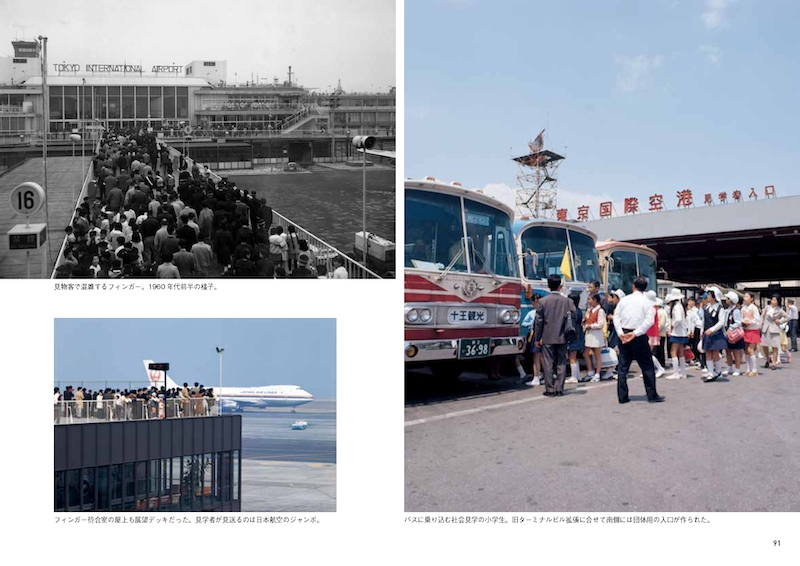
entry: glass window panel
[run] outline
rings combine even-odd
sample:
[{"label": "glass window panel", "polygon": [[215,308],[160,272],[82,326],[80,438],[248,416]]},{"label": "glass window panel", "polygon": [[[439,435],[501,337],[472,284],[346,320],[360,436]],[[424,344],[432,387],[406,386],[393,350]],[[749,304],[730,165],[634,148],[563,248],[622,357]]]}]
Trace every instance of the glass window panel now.
[{"label": "glass window panel", "polygon": [[121,118],[121,105],[119,96],[113,97],[109,96],[108,102],[107,113],[109,119],[117,119]]},{"label": "glass window panel", "polygon": [[109,86],[108,89],[108,95],[111,96],[119,96],[120,94],[120,87],[118,86]]},{"label": "glass window panel", "polygon": [[188,118],[188,96],[177,96],[177,119],[184,119]]},{"label": "glass window panel", "polygon": [[83,469],[82,486],[82,497],[83,503],[82,510],[95,510],[95,468],[87,468]]},{"label": "glass window panel", "polygon": [[134,118],[134,96],[122,96],[122,117],[128,119]]},{"label": "glass window panel", "polygon": [[[176,116],[176,98],[174,94],[170,94],[166,93],[167,89],[165,86],[164,105],[164,118],[170,119],[174,119]],[[174,91],[174,87],[170,90]]]},{"label": "glass window panel", "polygon": [[515,249],[510,217],[502,211],[482,203],[465,200],[465,214],[467,234],[469,245],[471,271],[475,273],[494,273],[501,276],[515,277],[517,273]]},{"label": "glass window panel", "polygon": [[[637,254],[638,264],[638,275],[647,277],[648,281],[648,289],[656,290],[657,288],[656,259],[644,254]],[[626,288],[622,289],[627,292]]]},{"label": "glass window panel", "polygon": [[136,111],[135,118],[141,118],[146,119],[148,116],[148,97],[146,94],[143,96],[139,94],[141,87],[137,87],[136,106]]},{"label": "glass window panel", "polygon": [[78,104],[77,91],[77,87],[65,87],[64,106],[64,115],[65,119],[77,119],[77,108]]},{"label": "glass window panel", "polygon": [[133,463],[124,464],[124,499],[123,506],[125,510],[134,510],[134,505],[135,483],[134,465]]},{"label": "glass window panel", "polygon": [[462,251],[463,226],[462,222],[460,198],[455,196],[425,191],[406,189],[405,194],[405,267],[414,267],[423,261],[429,269],[434,265],[443,270],[457,257],[451,270],[466,272],[466,259]]},{"label": "glass window panel", "polygon": [[188,87],[177,87],[177,91],[176,94],[180,96],[184,96],[188,97]]},{"label": "glass window panel", "polygon": [[122,95],[125,96],[134,96],[135,92],[134,91],[134,87],[132,86],[123,86],[122,89]]},{"label": "glass window panel", "polygon": [[588,283],[600,279],[598,267],[598,255],[594,240],[590,236],[578,232],[570,231],[570,239],[575,266],[574,265],[573,280]]},{"label": "glass window panel", "polygon": [[55,477],[55,494],[54,511],[62,511],[66,509],[66,473],[62,471],[60,472],[56,472]]},{"label": "glass window panel", "polygon": [[150,87],[150,113],[151,117],[155,118],[159,118],[163,117],[163,99],[161,95],[161,91],[160,87]]},{"label": "glass window panel", "polygon": [[181,510],[181,496],[183,492],[182,471],[181,465],[182,461],[182,457],[175,457],[171,459],[170,481],[171,489],[171,510]]},{"label": "glass window panel", "polygon": [[521,234],[521,245],[523,254],[524,278],[532,280],[545,279],[550,275],[556,275],[563,276],[561,266],[565,256],[569,257],[566,230],[560,227],[542,226],[532,226],[524,230]]},{"label": "glass window panel", "polygon": [[627,293],[631,292],[633,282],[637,275],[636,253],[629,251],[615,251],[611,253],[608,268],[608,290],[621,289]]},{"label": "glass window panel", "polygon": [[111,510],[122,510],[123,479],[123,469],[122,465],[111,465]]},{"label": "glass window panel", "polygon": [[99,511],[104,511],[109,510],[109,466],[104,466],[97,469],[98,477],[97,504],[96,509]]},{"label": "glass window panel", "polygon": [[80,470],[69,470],[67,473],[67,486],[68,506],[69,510],[79,510],[80,506],[81,484]]}]

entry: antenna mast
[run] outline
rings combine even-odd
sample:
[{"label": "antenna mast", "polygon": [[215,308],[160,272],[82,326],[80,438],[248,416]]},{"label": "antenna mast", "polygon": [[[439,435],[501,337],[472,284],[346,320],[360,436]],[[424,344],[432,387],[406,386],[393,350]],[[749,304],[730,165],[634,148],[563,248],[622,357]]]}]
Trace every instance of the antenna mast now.
[{"label": "antenna mast", "polygon": [[535,218],[551,219],[555,217],[557,202],[557,180],[556,175],[560,164],[564,157],[544,148],[544,129],[533,141],[528,143],[530,153],[513,159],[518,165],[517,186],[515,212],[517,217],[522,219]]}]

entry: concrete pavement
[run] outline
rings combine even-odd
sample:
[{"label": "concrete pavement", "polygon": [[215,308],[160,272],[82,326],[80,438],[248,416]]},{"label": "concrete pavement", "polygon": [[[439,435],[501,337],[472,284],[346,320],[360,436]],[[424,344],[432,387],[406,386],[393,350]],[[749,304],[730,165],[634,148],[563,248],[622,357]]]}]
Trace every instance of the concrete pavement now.
[{"label": "concrete pavement", "polygon": [[667,401],[659,404],[647,403],[641,379],[630,379],[631,403],[618,405],[615,381],[567,386],[565,397],[543,398],[544,387],[518,387],[511,378],[491,383],[474,374],[454,385],[436,384],[429,399],[420,394],[425,376],[406,376],[415,382],[406,410],[405,443],[405,509],[420,512],[536,512],[800,511],[800,358],[774,371],[761,368],[759,377],[732,377],[712,383],[702,383],[699,370],[691,370],[689,380],[658,380],[658,391]]}]

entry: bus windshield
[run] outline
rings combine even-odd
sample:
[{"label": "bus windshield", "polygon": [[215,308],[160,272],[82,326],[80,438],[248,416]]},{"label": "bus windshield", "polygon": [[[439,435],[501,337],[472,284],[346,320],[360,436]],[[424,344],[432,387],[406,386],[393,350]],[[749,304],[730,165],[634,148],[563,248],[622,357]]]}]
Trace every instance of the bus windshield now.
[{"label": "bus windshield", "polygon": [[609,292],[613,290],[620,289],[627,293],[631,292],[633,282],[637,275],[636,253],[631,251],[613,251],[610,255],[611,261],[608,262],[608,280],[607,285]]},{"label": "bus windshield", "polygon": [[494,208],[482,203],[465,199],[465,215],[467,235],[470,251],[470,263],[471,271],[477,273],[487,273],[492,272],[498,276],[517,277],[516,255],[510,218],[500,210]]},{"label": "bus windshield", "polygon": [[595,242],[589,235],[574,231],[570,231],[570,238],[575,264],[574,274],[573,280],[581,282],[591,282],[599,279],[598,263],[599,265],[598,255]]},{"label": "bus windshield", "polygon": [[414,267],[443,270],[458,256],[451,269],[454,271],[467,272],[466,257],[463,251],[463,229],[460,198],[456,196],[425,191],[406,189],[405,194],[405,267]]},{"label": "bus windshield", "polygon": [[574,263],[570,260],[569,245],[566,228],[556,226],[531,226],[521,232],[520,238],[523,257],[524,277],[530,280],[544,279],[551,275],[564,276],[562,266],[570,266],[570,280],[575,281],[588,282],[598,279],[598,257],[594,241],[591,237],[580,232],[570,231],[570,238]]},{"label": "bus windshield", "polygon": [[639,275],[647,277],[648,281],[648,289],[657,289],[656,259],[644,254],[637,254]]}]

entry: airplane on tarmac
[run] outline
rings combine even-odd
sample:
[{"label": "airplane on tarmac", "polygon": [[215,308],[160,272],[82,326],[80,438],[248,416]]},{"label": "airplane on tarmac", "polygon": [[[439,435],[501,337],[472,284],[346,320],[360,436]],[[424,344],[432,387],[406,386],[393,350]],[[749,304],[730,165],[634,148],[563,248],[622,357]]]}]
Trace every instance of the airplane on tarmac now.
[{"label": "airplane on tarmac", "polygon": [[[296,412],[295,407],[313,401],[314,397],[297,385],[281,385],[250,387],[225,387],[221,388],[208,385],[206,387],[214,387],[214,394],[220,402],[222,411],[242,411],[244,407],[260,408],[281,407],[292,407],[292,413]],[[152,386],[161,387],[165,385],[164,381],[165,371],[149,369],[149,365],[154,362],[150,360],[143,360],[145,370]],[[166,389],[178,389],[182,388],[167,375],[166,380]]]}]

